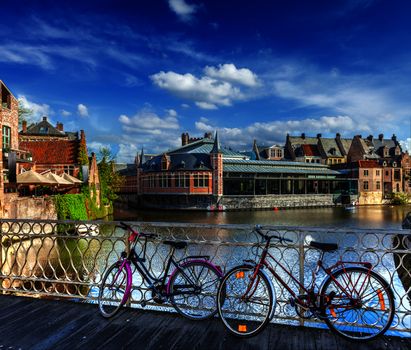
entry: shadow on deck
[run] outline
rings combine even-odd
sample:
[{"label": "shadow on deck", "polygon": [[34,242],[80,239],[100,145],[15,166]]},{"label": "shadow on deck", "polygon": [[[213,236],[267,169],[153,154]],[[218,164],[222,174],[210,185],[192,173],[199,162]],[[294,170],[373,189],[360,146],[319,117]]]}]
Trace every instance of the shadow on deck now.
[{"label": "shadow on deck", "polygon": [[327,330],[276,325],[271,325],[258,336],[248,339],[238,339],[228,334],[219,319],[201,322],[190,321],[176,314],[155,312],[132,309],[123,310],[119,315],[109,320],[103,319],[98,313],[96,305],[65,301],[45,300],[1,295],[0,300],[0,349],[59,349],[164,349],[273,349],[340,349],[344,350],[375,349],[411,349],[411,338],[385,337],[363,344],[352,343],[336,336]]}]

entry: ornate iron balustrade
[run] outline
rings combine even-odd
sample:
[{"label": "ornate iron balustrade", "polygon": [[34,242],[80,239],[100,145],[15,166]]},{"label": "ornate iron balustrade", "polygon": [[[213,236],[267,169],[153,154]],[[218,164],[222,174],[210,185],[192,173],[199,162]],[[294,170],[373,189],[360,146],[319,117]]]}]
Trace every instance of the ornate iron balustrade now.
[{"label": "ornate iron balustrade", "polygon": [[[118,259],[122,251],[130,249],[126,233],[113,222],[37,221],[29,220],[1,220],[0,289],[3,293],[9,293],[66,298],[94,302],[98,293],[98,287],[105,269]],[[411,322],[411,244],[411,232],[407,230],[309,228],[301,227],[265,226],[279,235],[292,239],[293,243],[272,245],[272,253],[279,257],[286,267],[306,285],[310,282],[319,252],[308,246],[310,240],[338,243],[340,248],[337,252],[325,254],[324,264],[330,265],[341,256],[346,261],[369,261],[375,265],[375,270],[383,276],[393,288],[396,300],[396,314],[391,331],[409,335]],[[161,240],[183,240],[189,242],[188,248],[176,252],[176,259],[189,255],[209,255],[211,260],[225,271],[247,259],[255,260],[262,246],[251,225],[213,225],[203,224],[134,222],[135,227],[140,231],[159,234],[159,238],[148,243],[146,253],[147,263],[151,272],[158,277],[161,273],[170,250],[169,246],[161,244]],[[274,282],[275,289],[278,300],[274,322],[303,323],[288,303],[288,292]],[[143,298],[150,299],[150,292],[138,275],[134,273],[131,306],[139,307]],[[167,305],[150,304],[148,308],[167,309]],[[287,275],[281,275],[287,281]],[[323,279],[319,275],[318,282]]]}]

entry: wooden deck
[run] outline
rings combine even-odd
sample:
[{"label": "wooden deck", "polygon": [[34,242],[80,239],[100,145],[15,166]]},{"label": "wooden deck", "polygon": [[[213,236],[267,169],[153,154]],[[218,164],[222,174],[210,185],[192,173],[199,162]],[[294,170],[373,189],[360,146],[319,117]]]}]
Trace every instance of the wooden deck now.
[{"label": "wooden deck", "polygon": [[175,314],[126,309],[113,319],[107,320],[100,316],[95,305],[65,301],[43,300],[2,295],[0,299],[0,349],[32,349],[36,350],[43,349],[84,349],[185,349],[204,349],[208,350],[219,349],[330,349],[334,350],[385,349],[411,349],[411,338],[384,337],[378,340],[364,344],[351,343],[325,330],[275,325],[271,325],[258,336],[248,339],[239,339],[227,334],[220,320],[216,319],[200,322],[187,320]]}]

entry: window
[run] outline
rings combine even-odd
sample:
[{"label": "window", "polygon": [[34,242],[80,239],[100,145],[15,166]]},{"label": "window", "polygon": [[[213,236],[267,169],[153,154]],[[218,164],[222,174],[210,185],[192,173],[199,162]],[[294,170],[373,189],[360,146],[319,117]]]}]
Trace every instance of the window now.
[{"label": "window", "polygon": [[3,126],[2,128],[3,136],[2,143],[3,141],[3,149],[7,149],[11,148],[11,128],[7,126]]},{"label": "window", "polygon": [[310,161],[310,159],[306,159],[306,163],[309,163]]},{"label": "window", "polygon": [[385,172],[385,176],[388,177],[389,176],[389,172],[387,169]]},{"label": "window", "polygon": [[376,184],[376,190],[380,190],[381,189],[381,185],[380,181],[377,181]]},{"label": "window", "polygon": [[401,180],[401,176],[400,173],[401,175],[400,169],[394,169],[394,179],[395,181],[399,181]]},{"label": "window", "polygon": [[208,181],[209,179],[208,174],[195,174],[194,177],[194,187],[208,187]]},{"label": "window", "polygon": [[370,189],[369,188],[369,182],[368,181],[364,181],[363,185],[363,189],[366,190]]},{"label": "window", "polygon": [[64,166],[64,173],[68,174],[73,176],[74,174],[74,166],[72,165],[68,165]]},{"label": "window", "polygon": [[184,188],[189,187],[189,175],[180,173],[176,175],[175,184],[176,187]]},{"label": "window", "polygon": [[161,174],[160,177],[160,187],[164,188],[171,187],[171,175],[165,174]]},{"label": "window", "polygon": [[367,177],[369,174],[368,170],[363,170],[363,173],[364,177]]},{"label": "window", "polygon": [[376,176],[380,176],[380,170],[376,170]]},{"label": "window", "polygon": [[278,158],[282,158],[283,156],[283,154],[282,149],[278,149],[277,152],[277,156]]}]

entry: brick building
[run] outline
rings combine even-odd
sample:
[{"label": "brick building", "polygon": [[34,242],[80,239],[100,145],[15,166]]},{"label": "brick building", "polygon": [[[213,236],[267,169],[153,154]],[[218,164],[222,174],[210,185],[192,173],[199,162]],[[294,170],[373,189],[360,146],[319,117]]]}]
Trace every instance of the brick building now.
[{"label": "brick building", "polygon": [[[0,107],[0,129],[2,145],[0,148],[0,217],[3,216],[4,209],[7,204],[15,194],[16,188],[16,175],[18,172],[20,167],[26,163],[30,163],[31,157],[30,153],[21,150],[19,145],[18,128],[18,101],[13,95],[4,83],[0,79],[0,98],[1,102]],[[6,196],[4,192],[8,193]]]},{"label": "brick building", "polygon": [[401,166],[403,174],[403,191],[409,194],[411,193],[411,158],[408,152],[406,152],[401,154]]},{"label": "brick building", "polygon": [[358,179],[358,201],[360,205],[375,204],[382,204],[384,197],[384,189],[383,184],[385,179],[384,168],[375,160],[357,160],[359,161],[352,162],[347,165],[347,173],[348,177]]},{"label": "brick building", "polygon": [[355,163],[361,160],[368,160],[376,162],[381,169],[382,179],[377,181],[382,181],[382,191],[384,199],[389,199],[392,193],[404,191],[402,163],[407,164],[406,160],[402,161],[402,153],[401,148],[394,134],[391,139],[384,139],[384,135],[380,134],[377,139],[371,135],[364,139],[360,135],[356,135],[353,139],[348,155],[348,161],[354,163]]},{"label": "brick building", "polygon": [[82,148],[87,155],[86,139],[84,131],[76,132],[66,132],[62,123],[57,123],[55,127],[48,121],[47,117],[43,117],[40,122],[27,126],[27,123],[23,121],[22,125],[22,129],[19,135],[20,139],[20,148],[31,153],[36,171],[41,172],[49,170],[57,174],[61,174],[66,173],[73,176],[78,177],[80,172],[79,155]]},{"label": "brick building", "polygon": [[269,206],[274,197],[285,206],[292,205],[288,202],[291,197],[294,201],[304,202],[298,198],[307,197],[310,205],[316,205],[314,199],[326,196],[328,200],[327,205],[332,205],[333,193],[349,192],[350,183],[349,179],[341,179],[337,178],[340,174],[321,164],[303,163],[284,161],[251,159],[246,155],[221,147],[217,133],[214,139],[207,137],[191,142],[183,142],[183,146],[174,150],[159,155],[145,162],[140,162],[137,168],[137,184],[139,197],[143,206],[152,207],[207,209],[225,207],[220,204],[235,197],[238,202],[245,196],[256,199],[256,203],[251,205],[258,205],[258,198],[270,198],[263,204]]}]

